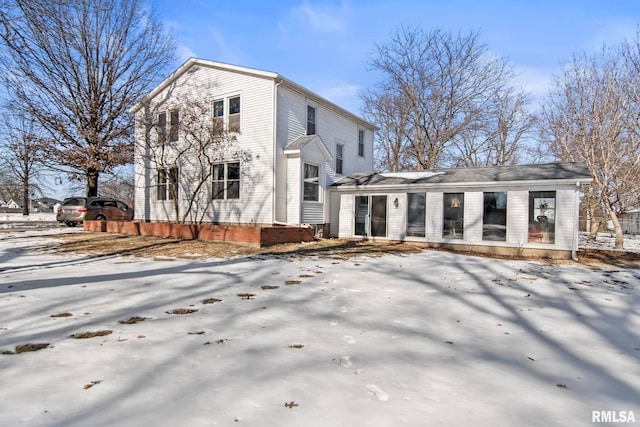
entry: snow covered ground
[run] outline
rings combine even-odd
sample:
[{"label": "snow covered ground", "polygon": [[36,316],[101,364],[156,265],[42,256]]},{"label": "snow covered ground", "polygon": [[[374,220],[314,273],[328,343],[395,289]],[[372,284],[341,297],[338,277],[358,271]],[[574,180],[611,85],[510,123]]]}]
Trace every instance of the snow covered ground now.
[{"label": "snow covered ground", "polygon": [[[16,353],[16,345],[49,343],[48,347],[38,351],[0,355],[0,426],[61,426],[450,426],[577,426],[592,425],[592,411],[624,411],[640,424],[640,270],[587,269],[572,265],[547,265],[529,261],[500,260],[433,251],[404,256],[362,257],[346,260],[333,256],[259,256],[229,259],[154,261],[139,258],[56,255],[38,250],[53,241],[40,231],[0,232],[0,351]],[[90,331],[95,337],[83,339],[71,338]],[[137,317],[145,319],[128,325],[119,322]],[[192,314],[170,314],[177,309],[194,310]]]}]

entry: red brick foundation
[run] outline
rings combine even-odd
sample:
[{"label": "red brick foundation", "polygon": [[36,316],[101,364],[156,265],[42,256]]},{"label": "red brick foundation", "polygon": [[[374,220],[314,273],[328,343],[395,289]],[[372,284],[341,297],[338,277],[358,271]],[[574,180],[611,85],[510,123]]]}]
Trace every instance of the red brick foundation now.
[{"label": "red brick foundation", "polygon": [[276,226],[221,225],[207,224],[184,224],[157,222],[118,221],[83,221],[83,227],[85,231],[114,233],[137,236],[151,236],[169,238],[175,238],[187,240],[205,240],[223,242],[231,242],[267,246],[283,243],[306,242],[315,241],[314,229],[310,227]]}]

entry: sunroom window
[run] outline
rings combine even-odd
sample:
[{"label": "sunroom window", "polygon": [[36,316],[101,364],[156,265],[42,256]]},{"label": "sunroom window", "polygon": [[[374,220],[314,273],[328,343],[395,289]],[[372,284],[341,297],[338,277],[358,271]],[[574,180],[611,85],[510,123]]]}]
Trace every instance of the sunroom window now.
[{"label": "sunroom window", "polygon": [[555,222],[556,200],[556,191],[531,191],[529,194],[529,215],[528,242],[546,243],[555,244]]}]

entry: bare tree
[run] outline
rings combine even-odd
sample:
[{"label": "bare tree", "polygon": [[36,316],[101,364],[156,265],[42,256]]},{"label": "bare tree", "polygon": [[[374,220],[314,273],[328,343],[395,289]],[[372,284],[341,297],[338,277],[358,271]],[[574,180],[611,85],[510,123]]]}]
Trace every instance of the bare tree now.
[{"label": "bare tree", "polygon": [[377,126],[375,150],[375,166],[377,170],[395,172],[413,168],[410,156],[410,146],[407,136],[409,132],[409,116],[405,108],[405,104],[401,98],[391,93],[382,94],[369,91],[362,98],[364,102],[364,113],[366,118]]},{"label": "bare tree", "polygon": [[29,215],[31,195],[39,190],[38,182],[39,170],[42,166],[43,158],[43,141],[37,124],[33,118],[20,113],[14,115],[7,113],[3,114],[0,126],[0,133],[3,137],[2,152],[0,152],[0,164],[5,173],[5,178],[9,181],[6,185],[5,191],[17,185],[21,191],[21,199],[23,207],[23,215]]},{"label": "bare tree", "polygon": [[624,243],[623,234],[618,217],[636,201],[640,186],[637,178],[640,174],[640,139],[638,133],[638,104],[633,98],[633,86],[638,84],[637,73],[621,53],[625,47],[605,48],[597,54],[589,57],[585,54],[575,55],[571,62],[567,64],[561,77],[557,78],[549,95],[543,114],[543,125],[549,140],[562,160],[585,161],[594,179],[592,187],[587,190],[585,199],[589,215],[596,215],[599,209],[603,210],[614,227],[616,237],[615,248],[623,248]]},{"label": "bare tree", "polygon": [[[19,181],[13,176],[9,173],[7,168],[3,167],[0,167],[0,200],[7,202],[11,200],[20,200],[22,195],[22,187]],[[1,152],[3,158],[6,152],[4,147],[0,147]],[[5,161],[0,159],[0,165]]]},{"label": "bare tree", "polygon": [[486,125],[486,113],[490,110],[492,97],[503,89],[513,75],[511,67],[502,59],[489,54],[486,46],[480,42],[478,32],[454,35],[438,30],[426,32],[418,28],[402,28],[393,34],[388,44],[377,46],[371,59],[371,64],[374,69],[382,72],[383,78],[373,96],[364,99],[366,103],[378,104],[381,97],[390,97],[403,102],[401,119],[408,121],[405,137],[409,146],[414,169],[431,169],[446,163],[456,163],[449,151],[456,140],[467,137],[467,149],[477,150],[469,144],[475,138],[483,138],[482,134],[478,133],[482,126]]},{"label": "bare tree", "polygon": [[121,200],[131,206],[133,206],[135,189],[133,169],[130,167],[126,167],[126,169],[120,168],[112,174],[104,175],[100,188],[100,196],[113,198]]},{"label": "bare tree", "polygon": [[48,160],[57,163],[64,171],[87,180],[86,192],[88,196],[97,196],[99,175],[109,172],[116,166],[131,162],[133,153],[133,122],[128,110],[138,101],[166,74],[168,67],[173,64],[175,52],[173,40],[163,29],[155,15],[142,0],[3,0],[3,6],[0,10],[0,39],[3,48],[1,77],[15,100],[13,108],[20,109],[36,119],[49,135]]},{"label": "bare tree", "polygon": [[[140,134],[146,136],[137,150],[143,160],[155,170],[154,184],[157,198],[172,201],[173,214],[177,222],[201,223],[212,205],[211,201],[218,196],[218,192],[239,191],[240,178],[230,183],[234,188],[215,187],[213,183],[219,174],[229,172],[219,168],[230,161],[238,163],[238,173],[245,173],[252,158],[251,153],[237,145],[236,131],[225,126],[222,122],[212,117],[210,103],[184,96],[173,103],[168,112],[164,104],[148,105],[143,108],[146,119],[140,122]],[[196,89],[193,93],[202,93]]]}]

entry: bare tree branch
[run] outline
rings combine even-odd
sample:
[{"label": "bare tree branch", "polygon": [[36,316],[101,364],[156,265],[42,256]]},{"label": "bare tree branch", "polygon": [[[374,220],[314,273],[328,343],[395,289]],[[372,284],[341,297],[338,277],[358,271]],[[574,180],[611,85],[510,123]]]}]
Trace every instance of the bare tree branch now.
[{"label": "bare tree branch", "polygon": [[6,0],[7,7],[0,10],[0,39],[4,48],[2,76],[5,84],[13,96],[15,109],[19,109],[36,118],[49,135],[48,158],[75,173],[84,176],[87,182],[87,195],[97,196],[99,174],[111,171],[113,167],[131,162],[133,153],[133,120],[128,110],[155,85],[173,63],[175,51],[173,40],[163,29],[155,15],[141,0]]}]

